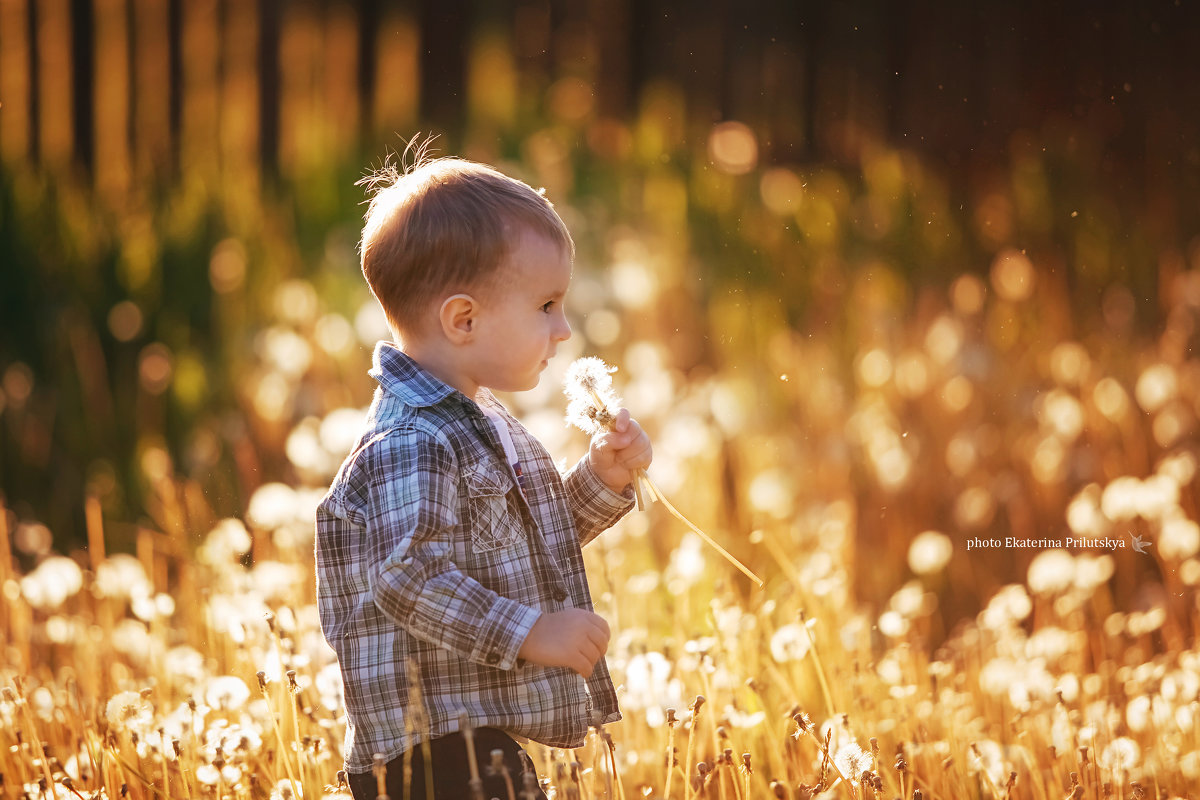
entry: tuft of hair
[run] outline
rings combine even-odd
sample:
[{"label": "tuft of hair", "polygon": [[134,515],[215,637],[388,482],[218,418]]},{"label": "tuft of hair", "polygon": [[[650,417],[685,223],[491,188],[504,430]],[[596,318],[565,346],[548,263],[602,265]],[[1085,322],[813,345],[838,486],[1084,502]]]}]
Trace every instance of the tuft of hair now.
[{"label": "tuft of hair", "polygon": [[544,236],[556,243],[568,259],[574,259],[574,244],[568,230],[544,193],[487,165],[455,157],[432,157],[432,138],[412,138],[396,163],[391,157],[357,183],[371,194],[359,247],[362,272],[396,335],[405,336],[418,332],[431,319],[439,300],[459,292],[485,292],[492,289],[501,265],[524,231]]},{"label": "tuft of hair", "polygon": [[[392,152],[385,155],[382,165],[369,173],[355,183],[356,186],[363,186],[372,198],[381,190],[392,186],[405,176],[435,159],[433,145],[439,135],[433,134],[423,137],[419,132],[406,142],[404,150],[399,154]],[[399,164],[394,163],[393,158],[398,158]]]}]

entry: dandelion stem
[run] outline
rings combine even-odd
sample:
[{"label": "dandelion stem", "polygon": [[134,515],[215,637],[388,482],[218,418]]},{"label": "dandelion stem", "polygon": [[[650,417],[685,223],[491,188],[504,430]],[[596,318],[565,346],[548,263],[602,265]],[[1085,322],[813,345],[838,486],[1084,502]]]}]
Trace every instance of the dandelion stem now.
[{"label": "dandelion stem", "polygon": [[705,701],[704,696],[697,696],[692,706],[692,716],[690,729],[688,733],[688,741],[685,753],[684,767],[685,771],[685,797],[692,797],[691,766],[701,709]]},{"label": "dandelion stem", "polygon": [[675,761],[674,754],[674,730],[675,722],[674,709],[667,709],[667,722],[668,728],[666,752],[666,772],[664,796],[665,800],[670,800]]},{"label": "dandelion stem", "polygon": [[41,766],[43,774],[48,786],[53,787],[54,781],[34,716],[24,692],[23,684],[19,679],[16,683],[18,703],[19,707],[23,710],[27,719],[28,729],[32,752]]},{"label": "dandelion stem", "polygon": [[829,715],[834,714],[835,710],[830,688],[815,640],[808,627],[803,611],[801,611],[801,625],[809,642],[818,678]]},{"label": "dandelion stem", "polygon": [[757,584],[761,588],[765,582],[735,557],[726,550],[706,533],[688,519],[673,506],[644,472],[640,472],[641,476],[655,493],[657,497],[672,515],[698,535],[708,544],[719,552],[729,562]]},{"label": "dandelion stem", "polygon": [[271,717],[273,726],[280,748],[280,759],[283,763],[295,797],[300,797],[297,780],[293,771],[291,760],[287,755],[288,745],[282,733],[279,717],[275,712],[267,688],[264,672],[259,672],[258,677],[260,689],[268,706],[268,711]]}]

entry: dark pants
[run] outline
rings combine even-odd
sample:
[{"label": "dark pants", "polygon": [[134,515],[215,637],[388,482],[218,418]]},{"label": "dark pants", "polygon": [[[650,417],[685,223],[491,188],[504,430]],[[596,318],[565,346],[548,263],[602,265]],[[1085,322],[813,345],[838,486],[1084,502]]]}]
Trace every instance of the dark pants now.
[{"label": "dark pants", "polygon": [[[472,796],[469,782],[471,777],[465,739],[460,732],[429,740],[432,780],[432,791],[427,794],[426,770],[423,745],[418,745],[411,750],[411,782],[406,795],[404,789],[404,753],[386,764],[386,792],[391,800],[425,800],[430,797],[440,800],[470,800]],[[517,742],[500,730],[484,727],[474,730],[474,747],[485,800],[493,798],[508,800],[509,791],[502,771],[491,769],[491,751],[501,749],[516,800],[523,800],[523,772],[533,767],[527,758],[522,758],[523,750]],[[375,776],[371,773],[349,775],[354,800],[375,800],[379,793]],[[542,800],[546,797],[539,787],[533,797]]]}]

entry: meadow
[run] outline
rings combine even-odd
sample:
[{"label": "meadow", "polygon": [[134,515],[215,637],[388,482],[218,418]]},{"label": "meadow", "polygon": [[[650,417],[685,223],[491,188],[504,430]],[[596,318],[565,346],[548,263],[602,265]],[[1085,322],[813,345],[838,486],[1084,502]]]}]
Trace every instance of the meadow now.
[{"label": "meadow", "polygon": [[[573,357],[597,354],[618,367],[614,386],[656,444],[651,475],[671,502],[766,580],[758,589],[660,507],[634,512],[585,551],[597,607],[615,631],[608,655],[625,715],[573,752],[531,748],[542,776],[558,798],[1090,798],[1195,797],[1200,781],[1200,534],[1197,486],[1200,365],[1192,350],[1200,308],[1200,246],[1153,249],[1138,232],[1143,221],[1089,193],[1086,148],[1034,150],[1015,140],[1006,165],[963,203],[921,158],[862,136],[842,164],[760,165],[751,129],[727,122],[693,145],[674,127],[670,92],[661,92],[629,126],[567,119],[501,145],[482,135],[461,150],[545,186],[580,242],[570,306],[575,333],[535,391],[506,399],[550,451],[568,463],[585,452],[585,438],[565,425],[561,377]],[[65,424],[83,452],[113,433],[117,456],[88,455],[79,530],[67,531],[12,509],[1,514],[0,796],[13,798],[348,798],[338,776],[344,719],[337,666],[320,633],[313,596],[312,511],[359,429],[372,387],[365,373],[382,321],[356,274],[354,174],[305,164],[273,198],[253,174],[192,169],[173,187],[116,206],[84,185],[15,168],[4,177],[8,232],[34,221],[57,235],[26,247],[75,286],[58,332],[39,329],[66,359],[5,363],[0,408],[7,444],[36,471],[64,468],[47,444]],[[50,302],[31,280],[31,306]]]}]

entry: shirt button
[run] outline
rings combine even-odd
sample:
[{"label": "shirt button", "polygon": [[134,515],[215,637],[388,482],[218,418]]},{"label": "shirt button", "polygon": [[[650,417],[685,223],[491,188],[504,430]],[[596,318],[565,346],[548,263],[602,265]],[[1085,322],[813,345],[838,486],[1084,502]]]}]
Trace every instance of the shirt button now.
[{"label": "shirt button", "polygon": [[560,602],[565,600],[567,597],[567,592],[560,587],[555,587],[553,593],[553,597],[555,600]]},{"label": "shirt button", "polygon": [[486,663],[490,665],[494,665],[500,663],[500,658],[499,654],[493,652],[488,654],[486,658]]}]

